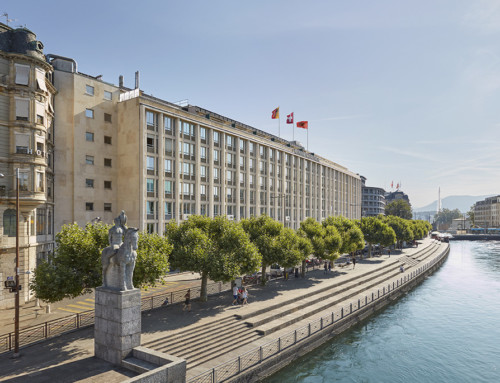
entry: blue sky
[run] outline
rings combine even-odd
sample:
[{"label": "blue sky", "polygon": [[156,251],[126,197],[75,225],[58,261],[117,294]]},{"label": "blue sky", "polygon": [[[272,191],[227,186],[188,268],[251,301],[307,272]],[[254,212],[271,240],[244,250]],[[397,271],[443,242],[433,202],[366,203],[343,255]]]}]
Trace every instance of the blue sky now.
[{"label": "blue sky", "polygon": [[[439,186],[442,196],[500,194],[500,157],[498,153],[500,138],[500,2],[494,0],[344,1],[155,1],[36,1],[3,0],[0,9],[12,18],[11,26],[27,25],[45,45],[44,52],[76,58],[81,72],[93,75],[103,74],[103,80],[117,84],[119,74],[125,75],[125,85],[133,87],[135,70],[141,72],[141,90],[172,102],[183,100],[278,135],[278,123],[270,118],[272,109],[280,105],[282,138],[292,139],[292,129],[285,124],[286,113],[294,112],[297,120],[309,120],[309,149],[366,177],[368,185],[388,189],[400,182],[415,208],[436,200]],[[306,145],[306,131],[295,129],[295,138]]]}]

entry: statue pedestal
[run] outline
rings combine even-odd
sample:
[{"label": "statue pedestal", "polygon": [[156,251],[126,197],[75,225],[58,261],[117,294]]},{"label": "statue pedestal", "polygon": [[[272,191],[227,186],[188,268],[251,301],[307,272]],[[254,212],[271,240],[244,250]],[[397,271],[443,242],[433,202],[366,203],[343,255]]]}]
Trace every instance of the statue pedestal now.
[{"label": "statue pedestal", "polygon": [[141,294],[140,289],[121,291],[104,287],[97,287],[95,293],[95,326],[94,330],[95,346],[95,356],[116,365],[120,365],[123,359],[129,355],[134,347],[140,346],[141,339]]}]

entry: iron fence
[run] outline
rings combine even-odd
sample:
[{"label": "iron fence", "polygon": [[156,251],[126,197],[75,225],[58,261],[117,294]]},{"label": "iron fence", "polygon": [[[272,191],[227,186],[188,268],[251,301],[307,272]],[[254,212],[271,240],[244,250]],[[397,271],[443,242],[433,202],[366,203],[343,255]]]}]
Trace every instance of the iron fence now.
[{"label": "iron fence", "polygon": [[278,354],[284,350],[343,319],[348,317],[365,307],[379,300],[387,295],[412,281],[420,275],[430,269],[444,257],[447,252],[443,252],[442,254],[424,265],[406,275],[403,275],[393,283],[383,287],[368,292],[363,296],[359,296],[352,301],[343,305],[338,309],[297,329],[254,349],[204,372],[188,380],[188,383],[218,383],[226,381],[242,372],[255,366],[269,358]]},{"label": "iron fence", "polygon": [[[19,346],[23,347],[50,338],[93,325],[95,320],[95,314],[94,310],[89,310],[83,312],[56,319],[22,329],[19,332]],[[187,289],[182,289],[158,294],[141,298],[141,311],[147,311],[163,307],[168,303],[168,305],[183,302]],[[14,331],[0,336],[0,353],[11,351],[14,346],[14,340],[15,338]],[[207,284],[207,294],[212,295],[227,291],[231,289],[231,283],[224,283],[219,282]],[[191,288],[191,297],[194,299],[200,297],[201,287]]]}]

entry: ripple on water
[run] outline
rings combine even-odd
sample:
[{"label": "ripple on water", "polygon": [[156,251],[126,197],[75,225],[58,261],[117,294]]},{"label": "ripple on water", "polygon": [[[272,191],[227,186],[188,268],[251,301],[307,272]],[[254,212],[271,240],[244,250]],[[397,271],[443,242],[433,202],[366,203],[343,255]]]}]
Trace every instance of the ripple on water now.
[{"label": "ripple on water", "polygon": [[286,382],[309,383],[334,382],[500,382],[500,327],[498,323],[500,314],[500,242],[464,242],[452,242],[449,257],[441,268],[414,290],[361,325],[356,326],[267,379],[268,383]]}]

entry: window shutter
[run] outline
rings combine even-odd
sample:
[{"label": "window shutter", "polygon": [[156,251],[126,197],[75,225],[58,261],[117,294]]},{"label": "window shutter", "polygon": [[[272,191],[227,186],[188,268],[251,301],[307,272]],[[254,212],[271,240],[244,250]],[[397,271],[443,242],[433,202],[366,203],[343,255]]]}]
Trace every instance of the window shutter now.
[{"label": "window shutter", "polygon": [[16,76],[16,81],[15,79],[16,84],[24,85],[28,85],[29,81],[29,77],[30,67],[25,65],[15,64]]},{"label": "window shutter", "polygon": [[36,72],[36,80],[39,88],[44,91],[48,91],[47,90],[45,83],[45,71],[39,68],[36,68],[35,74]]},{"label": "window shutter", "polygon": [[21,117],[25,118],[29,120],[29,100],[25,99],[16,99],[16,117]]}]

